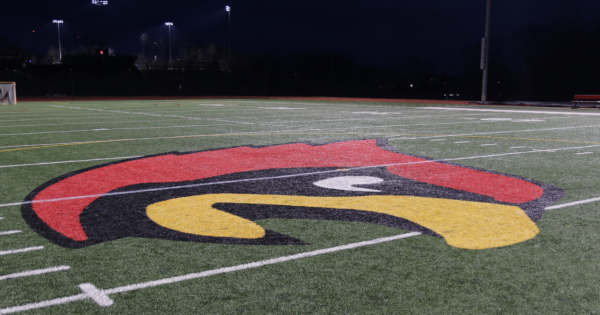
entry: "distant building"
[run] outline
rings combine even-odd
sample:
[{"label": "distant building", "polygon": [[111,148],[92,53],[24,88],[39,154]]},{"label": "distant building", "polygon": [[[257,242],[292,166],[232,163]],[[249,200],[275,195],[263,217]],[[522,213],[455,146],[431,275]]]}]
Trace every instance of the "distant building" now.
[{"label": "distant building", "polygon": [[112,56],[108,55],[108,48],[96,50],[94,55],[64,55],[61,64],[45,65],[28,65],[27,69],[30,74],[45,74],[65,72],[73,70],[73,71],[92,74],[116,74],[129,70],[138,72],[139,71],[135,65],[138,57],[134,55]]}]

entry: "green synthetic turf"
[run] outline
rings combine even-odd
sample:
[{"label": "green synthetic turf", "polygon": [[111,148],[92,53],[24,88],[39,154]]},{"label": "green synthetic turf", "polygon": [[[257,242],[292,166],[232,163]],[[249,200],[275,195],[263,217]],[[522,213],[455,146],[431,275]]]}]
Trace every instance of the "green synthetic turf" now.
[{"label": "green synthetic turf", "polygon": [[[113,295],[114,305],[102,308],[90,299],[28,311],[33,314],[479,314],[600,314],[600,201],[546,212],[537,224],[541,233],[531,240],[503,248],[469,251],[448,246],[444,240],[424,235],[329,254]],[[35,163],[152,155],[173,151],[186,152],[250,145],[259,146],[297,142],[321,143],[355,139],[388,138],[389,144],[402,152],[439,159],[495,155],[514,152],[600,145],[600,116],[578,116],[520,113],[425,110],[430,104],[262,100],[179,100],[163,101],[25,103],[0,107],[0,166]],[[79,294],[78,284],[91,283],[101,290],[160,279],[401,234],[407,231],[372,224],[330,221],[275,219],[258,221],[261,226],[311,243],[304,246],[256,246],[192,243],[140,238],[125,238],[80,249],[68,249],[57,246],[32,231],[21,217],[20,206],[0,207],[0,231],[21,230],[19,234],[0,236],[0,251],[43,245],[43,250],[0,256],[0,275],[64,265],[72,267],[67,271],[0,281],[0,315],[5,308]],[[484,157],[453,162],[533,179],[559,187],[567,193],[557,204],[600,197],[600,147]],[[67,173],[116,160],[0,168],[0,204],[19,202],[42,183]],[[576,113],[600,113],[594,110],[577,109]],[[523,110],[518,107],[493,107],[497,109]],[[576,112],[569,109],[543,109],[539,110]],[[512,120],[481,120],[491,118],[508,118]]]}]

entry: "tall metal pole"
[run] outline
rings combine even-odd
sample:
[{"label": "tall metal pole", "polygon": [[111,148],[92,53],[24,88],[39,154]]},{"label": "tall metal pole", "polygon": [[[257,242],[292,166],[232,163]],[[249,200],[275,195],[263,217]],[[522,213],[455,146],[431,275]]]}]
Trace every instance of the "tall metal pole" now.
[{"label": "tall metal pole", "polygon": [[62,61],[62,51],[61,47],[60,30],[60,25],[62,21],[61,22],[57,22],[58,30],[59,47],[59,61]]},{"label": "tall metal pole", "polygon": [[481,101],[487,101],[487,94],[488,76],[489,54],[489,36],[490,20],[491,4],[491,0],[487,0],[486,19],[485,32],[485,36],[482,40],[481,61],[480,67],[483,71],[482,88],[482,92]]},{"label": "tall metal pole", "polygon": [[232,88],[232,78],[231,57],[231,8],[230,6],[226,6],[226,10],[228,13],[228,26],[229,46],[229,54],[228,59],[229,59],[228,63],[229,81],[229,91],[230,97],[231,99],[233,93]]},{"label": "tall metal pole", "polygon": [[230,73],[232,69],[231,66],[231,9],[228,9],[228,18],[229,24],[228,22],[229,30],[229,63],[228,61],[229,69]]},{"label": "tall metal pole", "polygon": [[171,25],[169,25],[169,41],[170,53],[170,57],[169,61],[172,61],[172,55],[171,40],[171,33],[170,31]]}]

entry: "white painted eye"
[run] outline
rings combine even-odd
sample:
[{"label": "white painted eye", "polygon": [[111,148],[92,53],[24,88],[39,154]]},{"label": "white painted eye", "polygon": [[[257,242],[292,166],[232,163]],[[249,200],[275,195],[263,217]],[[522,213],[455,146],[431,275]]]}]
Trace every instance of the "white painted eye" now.
[{"label": "white painted eye", "polygon": [[353,187],[353,185],[375,184],[383,182],[384,180],[380,178],[367,176],[346,176],[340,177],[330,178],[312,183],[319,187],[340,190],[350,191],[373,192],[380,192],[380,190],[375,190],[363,188]]}]

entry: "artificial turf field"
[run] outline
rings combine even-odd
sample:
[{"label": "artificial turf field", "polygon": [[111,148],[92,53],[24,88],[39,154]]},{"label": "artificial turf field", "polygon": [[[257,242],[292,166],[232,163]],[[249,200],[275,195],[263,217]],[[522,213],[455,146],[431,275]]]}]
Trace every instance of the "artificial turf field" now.
[{"label": "artificial turf field", "polygon": [[[0,314],[24,312],[34,314],[600,314],[600,114],[597,110],[396,103],[233,99],[209,100],[81,102],[39,102],[0,107]],[[439,227],[454,219],[454,227],[472,224],[468,215],[457,217],[421,218],[417,208],[413,224],[387,216],[380,221],[364,214],[378,209],[323,211],[326,196],[360,198],[398,189],[394,194],[436,198],[440,200],[477,201],[487,204],[490,215],[520,202],[494,201],[494,191],[507,189],[518,195],[522,191],[509,180],[546,191],[554,189],[551,197],[526,228],[535,234],[507,245],[473,249],[449,245],[451,233]],[[178,192],[197,189],[200,195],[226,194],[230,184],[236,194],[264,199],[266,213],[283,213],[287,215],[236,221],[233,235],[213,230],[209,236],[195,236],[194,229],[162,212],[142,212],[130,205],[148,200],[176,200]],[[449,165],[485,176],[464,189],[452,186],[452,172],[397,180],[384,170],[390,165],[373,163],[365,167],[354,160],[372,158],[369,151],[338,150],[330,156],[325,147],[364,141],[405,158],[436,159],[425,164]],[[157,162],[150,157],[188,157],[194,153],[163,155],[170,152],[198,152],[199,157],[215,153],[219,169],[214,178],[180,178],[173,184],[148,185],[152,175],[162,178],[183,168],[187,174],[200,166],[167,159]],[[85,233],[79,239],[61,217],[62,206],[71,206],[70,201],[96,199],[82,215]],[[222,208],[210,224],[229,224],[239,217],[222,213],[258,213],[258,206],[248,200],[243,208]],[[134,174],[141,180],[103,190],[114,195],[79,198],[79,191],[93,192],[96,186]],[[103,175],[91,175],[52,194],[52,185],[97,170],[109,170]],[[341,185],[324,180],[351,175],[373,182]],[[256,159],[271,161],[277,170],[238,167]],[[307,164],[297,160],[310,160],[313,153],[279,164],[275,163],[303,150],[324,156]],[[56,212],[55,220],[38,218],[37,205]],[[278,236],[257,244],[262,228],[275,232]],[[503,177],[511,187],[501,187],[487,176]],[[489,240],[467,234],[471,242],[485,243]],[[247,156],[243,155],[266,148],[270,153]],[[178,209],[183,217],[194,214],[176,207],[160,209]],[[228,148],[237,148],[245,154],[229,154]],[[437,177],[447,176],[445,184],[436,184]],[[112,166],[134,165],[115,172]],[[290,197],[305,197],[308,206]],[[411,177],[412,163],[402,169]],[[285,202],[271,196],[289,195]],[[517,235],[525,229],[518,225],[514,230]],[[450,210],[463,211],[461,204]],[[482,226],[483,233],[494,227]]]}]

